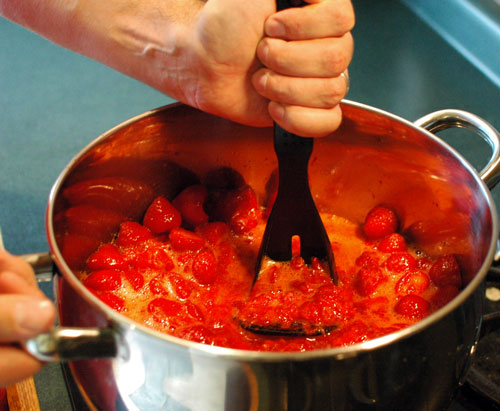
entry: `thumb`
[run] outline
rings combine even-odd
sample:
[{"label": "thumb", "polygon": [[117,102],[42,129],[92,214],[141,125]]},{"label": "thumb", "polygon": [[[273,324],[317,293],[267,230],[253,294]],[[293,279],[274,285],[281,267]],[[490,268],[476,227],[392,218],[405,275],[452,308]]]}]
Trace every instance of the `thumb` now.
[{"label": "thumb", "polygon": [[54,305],[49,299],[26,295],[0,294],[0,342],[12,342],[21,341],[35,336],[43,332],[48,331],[55,320],[56,314]]}]

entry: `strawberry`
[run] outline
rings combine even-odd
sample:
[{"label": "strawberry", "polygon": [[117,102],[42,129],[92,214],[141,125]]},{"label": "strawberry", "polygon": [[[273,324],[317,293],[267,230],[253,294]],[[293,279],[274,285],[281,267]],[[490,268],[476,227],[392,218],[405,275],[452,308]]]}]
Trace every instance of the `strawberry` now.
[{"label": "strawberry", "polygon": [[406,242],[403,236],[397,233],[393,233],[381,240],[378,246],[378,250],[388,253],[393,252],[397,252],[406,251],[407,247]]},{"label": "strawberry", "polygon": [[130,222],[125,222],[120,225],[120,229],[116,240],[116,244],[120,247],[129,247],[137,245],[153,237],[149,229],[138,223],[129,221]]},{"label": "strawberry", "polygon": [[193,289],[192,284],[187,280],[178,274],[174,273],[169,273],[169,281],[173,288],[177,297],[182,300],[184,300],[189,297]]},{"label": "strawberry", "polygon": [[199,321],[204,321],[205,317],[203,314],[202,310],[196,305],[190,301],[186,301],[185,304],[186,310],[189,315],[193,318]]},{"label": "strawberry", "polygon": [[111,244],[104,244],[99,247],[99,249],[90,256],[87,262],[87,266],[90,271],[94,271],[106,269],[123,269],[126,265],[125,259],[121,254],[119,250],[115,245]]},{"label": "strawberry", "polygon": [[414,294],[418,295],[423,293],[428,287],[430,282],[429,277],[424,273],[415,269],[414,271],[409,272],[399,279],[396,285],[395,289],[396,293],[405,295],[410,294]]},{"label": "strawberry", "polygon": [[166,274],[163,273],[156,276],[150,280],[149,285],[150,290],[153,295],[163,295],[165,296],[169,294],[168,286],[166,278]]},{"label": "strawberry", "polygon": [[208,222],[208,216],[204,210],[204,204],[207,197],[207,190],[205,186],[201,185],[194,185],[186,188],[174,199],[172,203],[175,208],[180,211],[182,217],[182,221],[189,226],[194,227]]},{"label": "strawberry", "polygon": [[103,292],[105,293],[100,293],[97,295],[99,299],[116,311],[121,312],[124,308],[125,303],[123,299],[117,296],[110,292]]},{"label": "strawberry", "polygon": [[367,238],[371,240],[383,238],[397,231],[399,223],[397,215],[390,209],[384,206],[377,206],[370,210],[365,219],[363,226],[363,231]]},{"label": "strawberry", "polygon": [[162,248],[155,248],[151,247],[146,249],[145,251],[137,255],[134,262],[135,268],[140,269],[149,269],[169,270],[173,269],[175,265],[172,259],[166,249]]},{"label": "strawberry", "polygon": [[193,274],[199,283],[206,285],[214,282],[217,276],[217,261],[212,251],[208,249],[203,249],[197,253],[193,261],[192,268]]},{"label": "strawberry", "polygon": [[154,234],[166,233],[170,232],[174,228],[180,227],[182,220],[180,212],[165,198],[159,195],[151,204],[146,211],[143,221],[144,226],[150,229]]},{"label": "strawberry", "polygon": [[180,313],[182,308],[182,304],[176,301],[171,300],[164,298],[159,297],[154,299],[149,303],[147,308],[148,312],[152,315],[153,319],[158,322],[164,322],[170,317],[175,316]]},{"label": "strawberry", "polygon": [[367,296],[374,293],[376,289],[380,284],[386,280],[386,279],[381,270],[377,267],[367,267],[369,268],[362,267],[358,272],[356,280],[356,287],[359,294],[363,296]]},{"label": "strawberry", "polygon": [[204,245],[204,239],[197,234],[191,231],[181,228],[175,228],[170,231],[169,238],[173,248],[177,251],[197,251],[201,249]]},{"label": "strawberry", "polygon": [[124,272],[124,275],[127,280],[135,291],[137,291],[143,287],[144,283],[144,278],[142,274],[136,270],[132,269],[131,269]]},{"label": "strawberry", "polygon": [[379,259],[377,253],[376,253],[372,251],[365,251],[354,261],[357,266],[369,268],[370,267],[378,267],[379,265]]},{"label": "strawberry", "polygon": [[110,269],[106,269],[91,273],[83,282],[85,286],[92,289],[96,291],[111,291],[115,290],[119,288],[121,284],[121,271],[114,270]]},{"label": "strawberry", "polygon": [[201,343],[209,344],[213,337],[212,333],[203,325],[193,325],[183,329],[180,335],[180,338],[196,342]]},{"label": "strawberry", "polygon": [[403,273],[407,271],[412,270],[416,267],[416,261],[414,257],[410,254],[406,252],[397,252],[390,255],[388,259],[384,262],[387,269],[393,272],[398,273]]},{"label": "strawberry", "polygon": [[412,319],[419,319],[424,318],[428,314],[430,307],[429,302],[423,298],[417,295],[412,294],[408,294],[399,300],[395,307],[395,311],[405,317]]},{"label": "strawberry", "polygon": [[437,286],[442,287],[446,285],[452,285],[458,288],[460,288],[462,284],[460,267],[459,267],[458,263],[453,255],[447,255],[438,259],[432,266],[429,271],[429,275],[432,280]]}]

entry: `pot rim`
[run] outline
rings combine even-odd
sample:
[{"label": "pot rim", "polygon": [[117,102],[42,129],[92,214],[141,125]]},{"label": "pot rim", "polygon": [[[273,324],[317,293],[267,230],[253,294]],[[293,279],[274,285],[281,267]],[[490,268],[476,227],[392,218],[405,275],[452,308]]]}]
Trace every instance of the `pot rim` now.
[{"label": "pot rim", "polygon": [[46,231],[50,250],[53,259],[65,280],[95,308],[104,313],[110,322],[110,326],[122,334],[132,330],[136,330],[148,335],[202,354],[217,356],[239,361],[257,360],[263,362],[275,362],[287,360],[300,361],[333,357],[339,359],[353,357],[361,353],[384,347],[398,340],[403,340],[419,332],[444,318],[467,300],[483,281],[494,258],[497,246],[498,218],[495,204],[490,191],[477,172],[459,152],[432,133],[421,127],[392,113],[361,103],[348,100],[342,100],[341,105],[359,108],[384,116],[390,119],[401,123],[422,133],[452,153],[478,184],[486,200],[492,216],[492,236],[486,258],[471,282],[449,303],[427,317],[408,327],[380,337],[348,346],[314,350],[302,352],[275,352],[255,351],[213,346],[182,339],[154,330],[134,321],[115,311],[100,300],[88,290],[74,274],[65,261],[57,244],[53,227],[53,215],[55,200],[67,175],[80,158],[101,142],[118,131],[137,121],[177,106],[185,106],[177,102],[144,112],[125,121],[108,130],[95,139],[85,147],[70,161],[57,178],[50,192],[46,212]]}]

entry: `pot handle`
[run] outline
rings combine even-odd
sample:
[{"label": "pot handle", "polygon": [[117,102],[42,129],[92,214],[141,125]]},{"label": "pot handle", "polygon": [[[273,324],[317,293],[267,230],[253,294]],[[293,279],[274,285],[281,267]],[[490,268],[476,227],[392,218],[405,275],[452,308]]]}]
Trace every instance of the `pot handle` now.
[{"label": "pot handle", "polygon": [[447,109],[431,113],[415,121],[414,124],[427,130],[434,133],[450,128],[456,127],[469,129],[475,132],[483,138],[490,146],[492,150],[491,156],[487,164],[479,174],[481,178],[491,190],[500,180],[500,136],[497,130],[486,121],[479,117],[466,111],[451,109]]},{"label": "pot handle", "polygon": [[[118,341],[119,333],[111,328],[86,328],[64,327],[55,326],[50,332],[41,334],[24,342],[23,346],[29,353],[39,360],[45,362],[56,362],[73,361],[86,359],[105,358],[116,357],[118,354],[118,348],[120,345]],[[47,282],[52,280],[56,272],[54,263],[50,253],[40,253],[26,254],[20,256],[33,267],[38,282]]]},{"label": "pot handle", "polygon": [[33,356],[43,362],[60,362],[90,359],[116,357],[118,353],[118,345],[116,339],[117,334],[113,329],[99,328],[83,328],[61,327],[54,327],[50,332],[41,334],[24,342],[24,348]]}]

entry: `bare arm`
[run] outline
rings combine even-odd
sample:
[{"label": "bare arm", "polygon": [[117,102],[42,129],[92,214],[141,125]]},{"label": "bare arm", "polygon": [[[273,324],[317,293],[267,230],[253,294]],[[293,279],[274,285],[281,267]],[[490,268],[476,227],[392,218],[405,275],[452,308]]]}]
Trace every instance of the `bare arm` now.
[{"label": "bare arm", "polygon": [[1,14],[62,46],[87,56],[154,87],[176,99],[203,110],[241,123],[259,126],[271,125],[273,118],[285,128],[302,135],[321,136],[338,127],[341,116],[338,104],[346,91],[345,81],[340,75],[347,67],[352,57],[353,45],[350,31],[354,23],[354,16],[350,0],[310,0],[311,4],[301,9],[290,9],[276,14],[275,0],[127,0],[0,0]]}]

